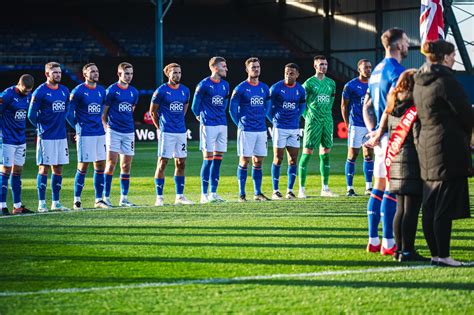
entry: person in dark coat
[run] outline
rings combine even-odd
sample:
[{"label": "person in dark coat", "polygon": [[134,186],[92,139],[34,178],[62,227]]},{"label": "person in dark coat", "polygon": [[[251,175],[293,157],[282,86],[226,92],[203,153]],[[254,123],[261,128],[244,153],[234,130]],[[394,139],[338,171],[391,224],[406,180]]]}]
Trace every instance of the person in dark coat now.
[{"label": "person in dark coat", "polygon": [[427,62],[418,71],[415,75],[415,84],[413,94],[421,127],[417,143],[417,151],[420,164],[420,172],[423,183],[422,220],[424,233],[432,258],[432,264],[456,267],[464,265],[450,257],[450,244],[452,225],[452,220],[470,217],[468,182],[468,176],[472,175],[472,164],[470,146],[471,131],[473,126],[473,113],[466,94],[462,86],[456,80],[451,69],[455,61],[455,50],[454,45],[443,40],[423,43],[423,48],[427,56]]},{"label": "person in dark coat", "polygon": [[[397,154],[393,159],[390,168],[390,192],[396,194],[397,202],[397,208],[393,223],[394,227],[394,231],[397,248],[394,258],[400,261],[429,261],[429,259],[418,254],[414,246],[417,228],[418,218],[422,201],[422,181],[420,175],[419,163],[414,141],[414,134],[418,135],[420,130],[420,124],[418,120],[415,120]],[[414,78],[417,69],[408,69],[401,74],[396,86],[394,90],[390,92],[387,103],[388,125],[389,136],[390,138],[408,110],[414,106],[413,96]]]}]

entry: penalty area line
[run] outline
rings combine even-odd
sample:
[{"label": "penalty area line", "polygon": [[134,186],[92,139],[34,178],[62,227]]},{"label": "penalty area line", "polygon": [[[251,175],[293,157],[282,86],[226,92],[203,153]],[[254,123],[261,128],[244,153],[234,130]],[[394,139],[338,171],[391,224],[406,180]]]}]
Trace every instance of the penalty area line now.
[{"label": "penalty area line", "polygon": [[[49,289],[34,291],[6,291],[0,292],[0,297],[10,297],[34,295],[44,295],[58,293],[86,293],[102,291],[130,289],[156,288],[163,287],[168,287],[192,285],[234,284],[262,280],[289,279],[322,277],[327,276],[333,276],[357,274],[374,273],[399,272],[433,268],[436,267],[429,265],[421,265],[419,266],[382,267],[380,268],[356,269],[352,270],[326,271],[305,273],[287,274],[258,275],[227,278],[214,278],[190,280],[184,280],[169,282],[150,282],[130,284],[110,286],[95,287],[73,288]],[[474,262],[468,262],[465,266],[473,266]]]}]

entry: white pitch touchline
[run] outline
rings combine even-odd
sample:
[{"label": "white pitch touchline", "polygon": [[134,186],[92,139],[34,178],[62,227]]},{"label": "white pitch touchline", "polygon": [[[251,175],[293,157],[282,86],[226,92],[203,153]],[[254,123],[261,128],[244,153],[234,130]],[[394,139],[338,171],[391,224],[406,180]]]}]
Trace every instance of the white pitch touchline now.
[{"label": "white pitch touchline", "polygon": [[[357,270],[326,271],[309,273],[287,274],[260,275],[229,278],[216,278],[192,280],[186,280],[171,282],[162,282],[142,283],[123,285],[97,287],[81,288],[68,288],[21,292],[9,291],[0,292],[0,297],[10,297],[32,295],[41,295],[57,293],[84,293],[100,291],[104,291],[122,289],[134,289],[179,286],[203,284],[229,284],[249,281],[281,279],[302,278],[307,278],[329,276],[333,276],[353,274],[388,272],[393,272],[433,268],[435,266],[427,265],[422,265],[420,266],[392,267],[373,268]],[[474,262],[470,262],[465,265],[470,266],[474,265]]]}]

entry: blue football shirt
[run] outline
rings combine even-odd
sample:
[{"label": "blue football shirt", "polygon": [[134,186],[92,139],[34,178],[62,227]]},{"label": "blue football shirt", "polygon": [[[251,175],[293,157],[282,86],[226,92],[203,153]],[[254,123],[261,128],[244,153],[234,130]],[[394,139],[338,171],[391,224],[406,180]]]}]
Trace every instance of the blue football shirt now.
[{"label": "blue football shirt", "polygon": [[270,89],[271,101],[271,115],[273,126],[282,129],[298,129],[300,126],[300,118],[306,106],[305,89],[297,81],[293,86],[289,86],[282,80],[273,85]]},{"label": "blue football shirt", "polygon": [[368,90],[371,96],[377,120],[377,127],[380,122],[381,118],[386,107],[387,99],[388,94],[391,88],[395,88],[398,79],[400,75],[405,69],[395,58],[385,58],[375,67],[369,80],[369,86]]},{"label": "blue football shirt", "polygon": [[102,122],[102,117],[106,95],[105,88],[97,84],[95,88],[90,87],[86,83],[82,83],[74,88],[71,92],[70,101],[70,109],[68,110],[74,111],[74,114],[76,121],[75,125],[77,134],[84,136],[100,136],[105,134]]},{"label": "blue football shirt", "polygon": [[171,87],[167,82],[156,89],[152,97],[151,103],[159,105],[159,111],[158,109],[160,131],[168,133],[186,133],[185,118],[185,105],[189,103],[190,93],[189,89],[181,83],[177,88]]},{"label": "blue football shirt", "polygon": [[137,90],[133,86],[129,85],[126,89],[122,88],[118,82],[109,86],[106,91],[106,98],[105,105],[109,107],[107,115],[107,121],[108,127],[115,131],[122,133],[134,133],[134,127],[133,112],[134,108],[138,102],[139,94]]},{"label": "blue football shirt", "polygon": [[2,126],[3,136],[3,144],[20,145],[26,143],[26,136],[25,136],[27,112],[31,98],[31,95],[22,95],[15,86],[11,86],[3,91],[0,95],[0,110],[2,114],[0,118],[0,125]]},{"label": "blue football shirt", "polygon": [[192,107],[193,113],[200,118],[201,123],[206,126],[210,126],[227,125],[226,111],[230,92],[228,82],[222,79],[219,81],[215,81],[211,78],[207,77],[198,84],[195,92]]},{"label": "blue football shirt", "polygon": [[266,124],[265,122],[267,113],[271,106],[270,97],[270,92],[268,87],[265,83],[259,82],[256,86],[246,80],[240,83],[234,90],[231,99],[231,114],[236,120],[239,129],[246,131],[259,132],[266,131]]},{"label": "blue football shirt", "polygon": [[363,116],[363,106],[364,100],[368,87],[368,82],[363,82],[357,77],[346,83],[343,89],[342,95],[345,100],[349,100],[349,124],[352,126],[365,127]]},{"label": "blue football shirt", "polygon": [[67,137],[66,132],[66,120],[67,108],[69,100],[69,90],[64,86],[60,84],[55,88],[50,87],[47,83],[43,83],[34,91],[30,102],[29,115],[34,112],[37,116],[36,120],[36,124],[38,136],[42,139],[53,140],[64,139]]}]

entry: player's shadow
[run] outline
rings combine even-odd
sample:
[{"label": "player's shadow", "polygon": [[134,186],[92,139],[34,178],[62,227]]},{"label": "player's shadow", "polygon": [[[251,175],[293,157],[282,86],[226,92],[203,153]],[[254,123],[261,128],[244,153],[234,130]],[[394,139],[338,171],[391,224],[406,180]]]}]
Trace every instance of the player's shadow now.
[{"label": "player's shadow", "polygon": [[[41,231],[36,231],[33,233],[37,236],[42,235],[55,235],[59,236],[70,235],[99,236],[117,236],[122,237],[126,236],[128,237],[133,236],[164,237],[229,237],[236,238],[234,237],[245,238],[289,238],[293,239],[297,238],[310,239],[321,239],[325,238],[344,239],[359,239],[365,237],[365,234],[328,234],[286,234],[264,233],[170,233],[164,232],[148,233],[127,231],[119,232],[109,232],[105,231],[101,232],[93,231],[56,231],[45,230]],[[9,235],[16,233],[12,231]]]},{"label": "player's shadow", "polygon": [[[365,248],[365,244],[342,244],[338,243],[334,244],[329,243],[317,244],[313,244],[309,243],[305,244],[277,243],[247,243],[199,242],[153,242],[149,241],[145,242],[121,241],[113,241],[109,240],[105,241],[97,241],[89,240],[85,241],[77,240],[53,240],[49,239],[41,240],[36,239],[34,240],[16,240],[14,244],[37,245],[66,245],[107,246],[148,246],[165,247],[184,247],[188,248],[195,247],[202,247],[219,248],[223,247],[230,248],[255,248],[308,249],[361,249]],[[468,251],[473,251],[474,247],[468,246],[451,246],[451,250]],[[416,247],[420,250],[426,250],[429,248],[425,245]],[[0,244],[11,243],[7,240],[0,240]]]},{"label": "player's shadow", "polygon": [[[9,229],[14,229],[25,228],[29,229],[34,228],[47,230],[54,229],[119,229],[126,230],[129,234],[133,229],[142,230],[212,230],[228,230],[233,231],[237,230],[246,231],[306,231],[310,232],[315,231],[353,232],[366,232],[368,228],[362,227],[329,227],[325,226],[309,227],[291,227],[269,226],[174,226],[152,225],[137,226],[135,225],[128,226],[118,225],[114,226],[110,225],[63,225],[55,224],[39,225],[17,224],[2,226],[2,228]],[[468,228],[457,228],[452,231],[455,233],[474,233],[474,229]],[[467,235],[465,239],[471,240],[473,238]],[[454,235],[454,237],[459,237],[459,235]],[[35,231],[36,233],[40,231]]]},{"label": "player's shadow", "polygon": [[21,256],[21,258],[36,261],[46,261],[97,262],[104,262],[111,263],[115,262],[124,263],[141,263],[145,262],[150,263],[182,263],[215,264],[232,264],[255,265],[284,265],[307,266],[355,267],[377,267],[400,266],[399,263],[392,261],[379,261],[369,260],[365,261],[359,260],[328,260],[306,259],[268,259],[246,258],[226,258],[214,257],[210,258],[198,257],[175,257],[153,256],[136,256],[132,257],[108,256],[92,256],[64,255],[56,256],[34,255]]},{"label": "player's shadow", "polygon": [[271,280],[257,280],[239,281],[238,284],[251,284],[275,286],[299,286],[322,287],[331,287],[340,288],[344,287],[353,288],[390,288],[399,289],[401,288],[410,289],[455,290],[456,291],[470,291],[474,290],[474,283],[458,282],[414,282],[390,280],[391,281],[359,281],[339,280],[301,279],[273,279]]}]

